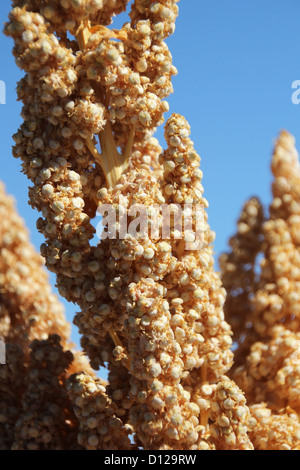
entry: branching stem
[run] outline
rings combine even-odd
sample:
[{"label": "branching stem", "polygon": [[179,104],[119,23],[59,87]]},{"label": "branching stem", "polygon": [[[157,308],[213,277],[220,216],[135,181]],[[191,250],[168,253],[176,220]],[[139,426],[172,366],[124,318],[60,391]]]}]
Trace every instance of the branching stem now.
[{"label": "branching stem", "polygon": [[[101,148],[101,153],[99,153],[95,145],[94,139],[90,138],[86,138],[86,144],[95,160],[101,167],[104,173],[108,187],[114,187],[127,167],[129,158],[131,153],[134,140],[135,132],[134,128],[131,128],[127,144],[123,154],[119,153],[115,142],[111,125],[109,121],[108,121],[103,131],[99,133],[99,137]],[[84,51],[88,42],[91,33],[95,30],[101,31],[105,37],[119,37],[116,33],[112,32],[106,28],[101,26],[97,26],[92,28],[89,21],[84,21],[79,27],[76,33],[76,37],[80,50]],[[108,331],[115,346],[124,347],[117,333],[112,328]],[[125,365],[129,370],[130,366],[130,361],[126,361]],[[121,33],[119,38],[123,37]]]},{"label": "branching stem", "polygon": [[[101,148],[101,153],[98,152],[94,140],[90,138],[86,139],[86,143],[89,149],[96,161],[101,167],[104,173],[108,187],[114,187],[118,182],[123,172],[126,170],[132,149],[135,133],[134,127],[130,128],[129,136],[126,147],[122,155],[119,153],[115,142],[111,125],[109,121],[108,121],[103,130],[99,133],[99,137]],[[89,22],[87,21],[81,24],[76,33],[76,38],[79,46],[82,51],[85,49],[91,34],[96,29],[102,32],[104,36],[111,37],[124,37],[123,33],[118,34],[102,26],[91,27]]]}]

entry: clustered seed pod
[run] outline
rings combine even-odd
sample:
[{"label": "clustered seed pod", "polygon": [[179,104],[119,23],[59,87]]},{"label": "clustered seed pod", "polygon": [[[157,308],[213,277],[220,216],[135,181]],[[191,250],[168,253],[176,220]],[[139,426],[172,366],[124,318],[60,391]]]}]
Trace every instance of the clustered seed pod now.
[{"label": "clustered seed pod", "polygon": [[85,357],[78,351],[72,353],[69,349],[73,347],[69,341],[70,326],[65,318],[62,305],[51,290],[41,256],[37,254],[30,242],[28,233],[21,219],[15,210],[13,199],[5,194],[4,185],[0,184],[0,213],[1,217],[0,240],[0,339],[4,346],[4,360],[0,367],[0,450],[19,449],[55,449],[78,448],[77,441],[78,424],[74,415],[73,406],[67,392],[65,383],[68,375],[82,371],[92,373]]},{"label": "clustered seed pod", "polygon": [[238,346],[235,351],[234,368],[243,363],[255,336],[252,323],[253,305],[252,299],[257,289],[257,279],[256,270],[258,254],[262,247],[262,226],[264,219],[263,209],[260,201],[256,198],[251,198],[245,204],[237,224],[237,232],[229,241],[231,252],[222,254],[219,259],[222,281],[224,287],[227,293],[226,301],[224,307],[225,317],[232,327],[233,333],[233,340]]},{"label": "clustered seed pod", "polygon": [[124,425],[122,421],[117,415],[117,406],[111,398],[107,395],[105,387],[101,381],[86,374],[76,374],[71,376],[68,382],[68,390],[74,406],[75,413],[79,423],[78,443],[87,450],[129,450],[134,448],[130,441],[129,436],[133,431],[128,425]]},{"label": "clustered seed pod", "polygon": [[51,291],[47,274],[43,267],[43,260],[30,243],[28,233],[24,226],[23,221],[15,211],[13,199],[5,194],[4,186],[0,183],[0,214],[1,218],[0,235],[0,287],[1,291],[0,310],[0,336],[8,342],[25,346],[34,339],[46,339],[49,334],[59,334],[65,343],[70,333],[70,327],[65,318],[62,305]]},{"label": "clustered seed pod", "polygon": [[[300,262],[299,239],[300,203],[300,167],[293,137],[284,130],[277,140],[272,160],[273,182],[273,200],[270,206],[269,217],[261,226],[262,217],[247,217],[247,227],[242,227],[243,231],[231,239],[232,252],[221,257],[222,274],[224,283],[229,292],[227,308],[228,318],[232,317],[236,326],[238,344],[236,354],[239,359],[231,373],[232,377],[244,390],[252,415],[257,421],[257,426],[250,436],[256,449],[265,450],[299,450],[300,402],[299,398],[300,376],[299,310]],[[255,258],[258,254],[261,258],[259,273],[254,274]],[[247,272],[243,275],[242,266],[238,258],[247,263]],[[248,209],[251,200],[245,207],[241,220]],[[237,247],[241,247],[241,256],[237,251]]]},{"label": "clustered seed pod", "polygon": [[[133,0],[129,21],[120,29],[109,29],[113,16],[126,9],[128,0],[15,0],[4,32],[16,42],[13,50],[17,64],[25,73],[18,86],[18,97],[23,103],[22,116],[24,121],[14,138],[13,155],[22,160],[23,171],[33,183],[29,192],[30,204],[42,213],[36,225],[45,238],[40,250],[49,270],[55,273],[60,294],[80,308],[74,320],[79,329],[82,347],[94,369],[105,366],[109,369],[108,384],[95,377],[82,359],[73,359],[49,328],[42,331],[48,338],[38,337],[31,323],[27,333],[34,341],[27,359],[29,371],[19,383],[23,388],[22,398],[15,406],[13,397],[7,401],[7,417],[18,418],[14,429],[8,426],[12,448],[149,450],[251,450],[255,448],[297,448],[298,424],[299,278],[299,166],[291,137],[283,132],[277,145],[272,166],[275,178],[274,197],[269,220],[265,223],[262,206],[256,197],[247,202],[238,223],[238,233],[230,241],[232,252],[221,257],[222,282],[214,267],[213,250],[214,234],[209,227],[199,157],[190,138],[190,126],[180,114],[172,114],[165,124],[166,150],[162,150],[154,134],[169,109],[166,99],[173,91],[171,79],[177,72],[165,40],[174,32],[179,0]],[[10,318],[5,305],[0,325],[6,331]],[[264,253],[260,277],[256,273],[258,254]],[[11,349],[19,364],[23,360],[19,350]],[[98,214],[103,216],[102,227],[95,229]],[[237,363],[227,377],[233,363],[233,344]],[[44,401],[44,384],[50,382]],[[95,245],[95,232],[102,240]],[[233,333],[224,315],[233,324]]]},{"label": "clustered seed pod", "polygon": [[[204,210],[201,244],[196,238],[197,218],[186,205],[205,208],[209,205],[203,197],[202,173],[199,168],[200,158],[194,150],[188,123],[179,115],[173,114],[165,126],[167,149],[163,153],[153,134],[168,109],[166,99],[172,91],[171,78],[177,73],[165,40],[174,30],[178,9],[176,0],[156,1],[135,0],[132,5],[129,22],[119,30],[107,29],[111,16],[125,7],[127,2],[77,1],[62,1],[41,4],[33,1],[15,2],[5,32],[15,40],[14,52],[18,65],[27,73],[18,86],[18,94],[24,105],[22,113],[24,121],[15,137],[14,156],[22,158],[24,171],[33,183],[30,192],[30,204],[43,213],[36,225],[46,238],[41,248],[47,267],[56,274],[59,291],[64,297],[80,306],[75,322],[82,336],[82,345],[95,369],[108,362],[110,383],[108,390],[118,405],[115,412],[108,396],[107,403],[115,416],[123,419],[123,426],[132,426],[137,442],[150,449],[191,449],[215,447],[210,440],[209,418],[213,397],[213,388],[232,366],[231,331],[224,318],[225,291],[214,268],[212,243],[214,239]],[[107,236],[97,247],[91,242],[95,230],[91,222],[97,211],[110,205],[119,216],[113,227],[116,237]],[[139,235],[128,233],[121,237],[120,219],[125,218],[128,230],[134,207],[141,205],[154,216],[155,233],[140,230]],[[175,219],[180,210],[192,220],[187,231],[171,220],[167,228],[163,215],[155,213],[155,206],[167,205]],[[82,422],[81,443],[90,447],[89,438],[84,438],[86,425]],[[94,446],[106,445],[97,431]],[[170,233],[170,237],[163,237],[166,227]],[[96,135],[102,151],[97,150]],[[79,383],[88,379],[77,377]]]}]

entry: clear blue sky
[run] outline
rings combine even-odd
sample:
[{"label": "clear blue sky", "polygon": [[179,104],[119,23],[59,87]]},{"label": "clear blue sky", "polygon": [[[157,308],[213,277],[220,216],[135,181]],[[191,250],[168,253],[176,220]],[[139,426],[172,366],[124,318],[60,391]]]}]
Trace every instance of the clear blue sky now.
[{"label": "clear blue sky", "polygon": [[[210,226],[218,233],[215,244],[216,258],[226,249],[228,237],[233,233],[240,209],[247,197],[258,195],[266,205],[270,202],[270,192],[271,176],[269,168],[274,139],[283,127],[292,133],[300,143],[300,106],[293,105],[291,101],[292,90],[291,85],[294,80],[300,80],[299,57],[300,33],[299,29],[300,1],[294,0],[180,0],[180,13],[175,34],[168,42],[179,74],[174,80],[175,93],[169,100],[171,111],[183,114],[190,122],[196,149],[201,154],[204,179],[205,195],[210,204],[209,213]],[[0,38],[1,61],[0,80],[5,81],[7,89],[7,105],[0,105],[1,131],[1,152],[0,177],[5,183],[8,191],[15,196],[20,214],[24,218],[31,233],[32,241],[38,250],[43,240],[35,228],[37,213],[28,206],[28,182],[26,176],[20,173],[20,163],[11,156],[12,136],[21,122],[20,114],[21,104],[16,101],[16,82],[22,75],[15,64],[11,51],[13,42],[2,34]],[[1,0],[0,15],[2,24],[6,21],[10,6],[10,0]],[[69,319],[73,317],[76,307],[65,303]],[[161,129],[158,134],[163,145],[163,133]],[[73,337],[78,342],[78,336],[74,330]],[[56,281],[51,277],[53,286]]]}]

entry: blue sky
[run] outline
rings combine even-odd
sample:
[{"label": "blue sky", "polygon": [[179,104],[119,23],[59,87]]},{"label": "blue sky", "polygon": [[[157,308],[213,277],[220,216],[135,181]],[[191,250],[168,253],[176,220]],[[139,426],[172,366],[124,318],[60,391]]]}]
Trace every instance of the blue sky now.
[{"label": "blue sky", "polygon": [[[216,259],[226,247],[229,236],[234,232],[236,220],[242,205],[247,198],[253,195],[259,196],[267,207],[270,200],[270,188],[271,182],[270,161],[274,140],[281,129],[288,129],[300,143],[300,131],[299,127],[300,107],[292,104],[292,81],[300,80],[299,59],[299,30],[300,4],[297,0],[180,0],[180,14],[175,35],[167,41],[180,74],[174,80],[175,93],[169,98],[170,112],[182,113],[190,123],[195,147],[202,158],[201,167],[204,173],[205,195],[210,204],[209,213],[210,225],[217,234],[215,245]],[[0,177],[6,185],[8,192],[15,196],[19,212],[25,220],[31,234],[32,241],[38,250],[44,238],[36,231],[35,222],[38,215],[28,204],[28,180],[20,171],[20,163],[11,156],[12,137],[21,122],[20,114],[21,104],[16,101],[16,82],[22,75],[15,64],[11,51],[13,42],[2,34],[0,38],[1,61],[0,78],[6,85],[6,105],[0,105],[1,126],[0,130],[1,144]],[[0,24],[5,23],[10,7],[10,0],[1,0],[0,13]],[[69,320],[73,317],[76,307],[64,302]],[[158,135],[163,146],[163,130],[159,129]],[[115,26],[126,20],[124,14]],[[78,342],[78,336],[75,330],[72,337]],[[52,275],[51,280],[54,287],[55,280]]]}]

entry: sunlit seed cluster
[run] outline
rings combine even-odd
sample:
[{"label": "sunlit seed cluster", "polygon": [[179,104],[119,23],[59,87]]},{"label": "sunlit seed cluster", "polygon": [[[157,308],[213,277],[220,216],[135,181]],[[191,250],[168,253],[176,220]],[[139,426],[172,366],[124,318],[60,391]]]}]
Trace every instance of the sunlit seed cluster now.
[{"label": "sunlit seed cluster", "polygon": [[[96,377],[81,353],[69,353],[69,332],[59,303],[51,294],[38,256],[33,252],[24,229],[1,187],[0,210],[4,222],[0,230],[0,261],[0,333],[8,342],[9,365],[0,370],[0,396],[4,406],[0,414],[0,447],[17,449],[158,450],[287,450],[299,448],[299,306],[300,260],[299,256],[300,170],[293,139],[286,131],[278,138],[272,162],[274,198],[267,217],[258,198],[251,198],[244,206],[235,235],[230,240],[230,252],[220,257],[221,276],[215,271],[213,253],[214,232],[209,227],[199,156],[194,148],[189,125],[182,115],[172,114],[165,124],[165,151],[153,135],[169,110],[168,97],[173,91],[171,79],[177,74],[166,40],[174,31],[178,11],[177,0],[133,0],[128,22],[119,30],[108,27],[116,14],[125,11],[129,0],[15,0],[4,33],[13,38],[16,63],[25,73],[16,90],[23,105],[23,122],[14,138],[13,156],[22,160],[22,169],[31,182],[28,202],[41,213],[36,226],[46,239],[40,248],[48,269],[55,274],[60,294],[80,308],[74,319],[81,335],[81,344],[93,370],[105,365],[109,371],[107,384]],[[106,235],[99,244],[94,244],[96,215],[109,204],[119,217],[101,233]],[[139,233],[122,233],[131,223],[133,206],[142,204],[153,217]],[[174,222],[181,209],[193,221],[188,231]],[[202,208],[201,240],[197,240],[197,217],[187,205]],[[166,204],[173,216],[167,226],[162,214],[153,209]],[[15,394],[7,387],[15,382]],[[162,236],[167,227],[170,237]]]},{"label": "sunlit seed cluster", "polygon": [[[255,448],[261,450],[299,450],[299,388],[300,384],[299,351],[299,269],[300,265],[298,236],[300,207],[300,170],[298,156],[293,137],[284,130],[276,142],[271,165],[274,178],[272,186],[273,199],[270,205],[268,218],[263,222],[261,210],[252,210],[254,199],[247,203],[240,218],[237,235],[231,239],[232,252],[221,256],[222,277],[224,284],[229,293],[225,307],[229,320],[231,319],[238,343],[236,353],[237,360],[231,372],[232,377],[245,392],[251,414],[257,421],[257,427],[249,434]],[[245,211],[249,213],[246,226],[244,222]],[[260,259],[260,270],[258,268],[256,259]],[[238,247],[242,248],[239,254]]]},{"label": "sunlit seed cluster", "polygon": [[63,307],[51,290],[41,257],[35,251],[29,240],[29,236],[20,217],[15,210],[13,199],[6,194],[2,183],[0,189],[0,212],[1,216],[0,249],[1,294],[0,299],[0,340],[5,345],[4,364],[0,364],[0,449],[51,450],[73,448],[76,441],[77,425],[72,405],[67,393],[65,382],[67,375],[81,370],[92,373],[85,357],[78,351],[72,353],[69,349],[73,347],[69,340],[70,326],[65,317]]},{"label": "sunlit seed cluster", "polygon": [[258,280],[256,275],[258,254],[262,248],[262,227],[264,220],[263,208],[260,202],[257,198],[250,198],[244,206],[237,224],[237,233],[229,239],[230,252],[224,253],[220,256],[219,263],[221,271],[222,282],[227,294],[224,309],[225,315],[233,330],[233,341],[239,345],[235,351],[234,368],[243,363],[255,336],[253,329],[252,318],[254,306],[252,300],[255,293],[258,287]]},{"label": "sunlit seed cluster", "polygon": [[43,266],[43,260],[35,251],[29,240],[29,235],[20,216],[16,213],[13,199],[6,195],[4,187],[1,183],[0,188],[0,214],[1,218],[0,237],[0,287],[1,291],[0,310],[0,337],[10,342],[18,342],[19,346],[26,345],[34,339],[46,339],[50,333],[59,334],[65,343],[70,334],[70,327],[64,316],[63,307],[51,290],[46,272]]},{"label": "sunlit seed cluster", "polygon": [[79,431],[77,436],[78,444],[88,450],[129,450],[134,448],[128,436],[133,432],[129,425],[124,425],[121,419],[117,415],[117,406],[111,398],[107,395],[105,387],[102,382],[86,374],[75,374],[68,379],[68,391],[73,403],[76,416],[79,422]]},{"label": "sunlit seed cluster", "polygon": [[[22,158],[24,171],[33,183],[30,192],[30,203],[41,212],[36,228],[46,236],[41,251],[50,270],[56,273],[59,292],[70,301],[78,303],[81,310],[74,319],[82,335],[82,345],[95,369],[109,362],[112,395],[118,403],[117,415],[123,417],[123,425],[133,426],[137,441],[147,448],[201,448],[213,446],[209,441],[207,409],[203,414],[192,398],[199,386],[216,382],[232,366],[231,331],[224,318],[223,309],[225,291],[214,268],[212,243],[214,238],[204,215],[204,243],[193,251],[185,251],[184,245],[195,241],[192,233],[179,232],[171,222],[171,239],[162,239],[162,216],[156,219],[159,236],[132,237],[129,233],[123,239],[105,240],[96,247],[89,242],[95,234],[90,218],[94,216],[98,205],[112,204],[122,217],[135,204],[142,204],[150,210],[154,205],[169,204],[176,210],[176,204],[198,204],[207,209],[209,203],[203,198],[202,173],[199,168],[200,158],[194,150],[188,123],[179,115],[173,114],[165,126],[167,149],[163,153],[153,134],[169,107],[165,100],[172,91],[171,77],[177,73],[165,41],[174,31],[178,12],[177,1],[134,1],[128,22],[119,30],[106,29],[112,16],[126,7],[126,2],[83,1],[39,3],[33,1],[15,2],[5,32],[15,40],[14,53],[18,64],[27,73],[18,86],[18,94],[24,105],[22,113],[24,122],[15,136],[14,156]],[[97,446],[96,439],[80,437],[85,446]],[[116,379],[116,370],[123,378],[123,389]],[[96,148],[95,134],[99,137],[101,153]]]}]

